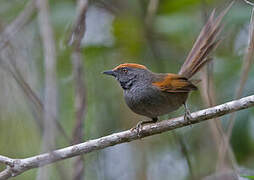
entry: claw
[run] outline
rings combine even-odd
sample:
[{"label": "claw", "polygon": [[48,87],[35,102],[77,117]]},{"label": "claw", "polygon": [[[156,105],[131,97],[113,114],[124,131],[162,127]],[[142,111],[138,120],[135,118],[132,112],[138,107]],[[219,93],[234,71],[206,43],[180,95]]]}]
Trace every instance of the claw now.
[{"label": "claw", "polygon": [[144,122],[145,121],[141,121],[137,123],[137,125],[132,128],[131,127],[131,131],[135,131],[133,130],[137,131],[138,137],[139,139],[141,137],[142,125]]},{"label": "claw", "polygon": [[155,118],[151,118],[153,119],[149,121],[142,121],[138,122],[136,126],[132,128],[131,127],[131,131],[132,131],[136,130],[137,132],[138,138],[141,138],[142,133],[140,132],[142,132],[142,128],[144,124],[156,123],[158,120],[158,119],[156,116]]},{"label": "claw", "polygon": [[187,123],[191,125],[191,120],[193,119],[189,110],[186,104],[184,103],[185,112],[184,116],[184,120],[187,122],[189,122]]}]

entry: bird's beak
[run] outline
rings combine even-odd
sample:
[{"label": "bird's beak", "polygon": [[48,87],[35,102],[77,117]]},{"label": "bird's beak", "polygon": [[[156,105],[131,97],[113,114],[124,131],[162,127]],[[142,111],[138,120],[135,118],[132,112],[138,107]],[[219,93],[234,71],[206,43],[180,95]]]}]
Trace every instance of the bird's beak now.
[{"label": "bird's beak", "polygon": [[110,75],[116,77],[116,73],[112,70],[110,70],[102,72],[103,74]]}]

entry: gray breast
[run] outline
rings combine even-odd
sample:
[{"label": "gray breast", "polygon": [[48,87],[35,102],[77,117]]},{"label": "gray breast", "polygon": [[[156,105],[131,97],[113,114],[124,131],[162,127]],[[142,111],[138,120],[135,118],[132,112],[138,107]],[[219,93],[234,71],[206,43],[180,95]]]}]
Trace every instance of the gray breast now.
[{"label": "gray breast", "polygon": [[166,114],[176,110],[177,109],[186,101],[188,94],[189,93],[172,93],[162,92],[158,89],[155,87],[150,87],[144,86],[141,89],[139,85],[128,90],[125,90],[124,93],[125,100],[130,109],[136,113],[142,115],[152,118]]}]

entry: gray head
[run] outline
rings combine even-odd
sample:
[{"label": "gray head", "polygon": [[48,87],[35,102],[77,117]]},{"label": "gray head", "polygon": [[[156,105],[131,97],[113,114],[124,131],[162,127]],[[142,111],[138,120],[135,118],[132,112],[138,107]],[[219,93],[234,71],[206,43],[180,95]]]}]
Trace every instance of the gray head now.
[{"label": "gray head", "polygon": [[124,63],[126,64],[121,64],[113,69],[102,73],[113,76],[117,79],[123,89],[125,90],[129,89],[137,84],[143,83],[150,79],[148,74],[153,74],[144,66],[139,64],[129,63]]}]

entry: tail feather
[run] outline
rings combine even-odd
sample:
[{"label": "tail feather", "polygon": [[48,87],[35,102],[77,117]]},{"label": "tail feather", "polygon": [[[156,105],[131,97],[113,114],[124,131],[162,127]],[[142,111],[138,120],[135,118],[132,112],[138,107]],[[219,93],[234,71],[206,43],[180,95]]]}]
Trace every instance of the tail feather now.
[{"label": "tail feather", "polygon": [[189,79],[190,78],[195,74],[208,62],[213,58],[209,58],[210,53],[219,45],[220,41],[218,37],[222,29],[221,21],[226,14],[230,8],[232,6],[233,2],[216,18],[214,18],[215,14],[215,10],[213,10],[207,22],[203,28],[202,29],[198,37],[186,59],[179,72],[179,74],[184,76]]},{"label": "tail feather", "polygon": [[[210,45],[211,46],[207,48],[211,50],[207,50],[206,53],[202,54],[204,55],[199,58],[204,60],[200,60],[196,65],[192,67],[191,71],[191,75],[192,73],[193,75],[197,73],[202,67],[213,59],[214,58],[209,57],[208,54],[208,53],[212,51],[212,49],[216,49],[217,45],[218,46],[220,42],[219,40],[217,41]],[[190,75],[189,79],[191,77]]]}]

